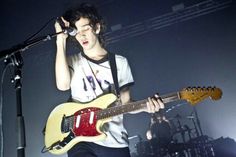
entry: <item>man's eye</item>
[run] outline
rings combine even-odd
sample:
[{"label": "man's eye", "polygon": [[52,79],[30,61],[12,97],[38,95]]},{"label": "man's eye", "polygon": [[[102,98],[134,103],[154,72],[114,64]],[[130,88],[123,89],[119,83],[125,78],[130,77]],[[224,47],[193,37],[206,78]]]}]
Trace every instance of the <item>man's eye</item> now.
[{"label": "man's eye", "polygon": [[91,27],[88,26],[83,29],[86,30],[87,30]]}]

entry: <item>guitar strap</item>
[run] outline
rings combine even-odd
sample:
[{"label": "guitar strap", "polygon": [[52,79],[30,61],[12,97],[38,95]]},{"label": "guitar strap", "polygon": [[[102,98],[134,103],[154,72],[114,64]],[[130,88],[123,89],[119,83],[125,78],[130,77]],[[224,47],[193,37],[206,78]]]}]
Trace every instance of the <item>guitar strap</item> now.
[{"label": "guitar strap", "polygon": [[108,56],[109,61],[111,69],[113,79],[115,88],[115,93],[119,98],[120,94],[120,91],[118,81],[117,73],[117,69],[115,57],[115,54],[111,53],[109,53]]}]

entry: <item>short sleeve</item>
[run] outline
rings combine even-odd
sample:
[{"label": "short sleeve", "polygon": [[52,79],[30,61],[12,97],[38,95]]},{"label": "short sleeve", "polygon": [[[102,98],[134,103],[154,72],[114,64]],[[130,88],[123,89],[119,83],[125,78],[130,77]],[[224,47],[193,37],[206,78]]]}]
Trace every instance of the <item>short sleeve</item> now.
[{"label": "short sleeve", "polygon": [[125,87],[130,86],[134,84],[134,80],[132,74],[130,66],[127,59],[125,57],[118,55],[116,55],[116,61],[118,72],[118,77],[120,90],[121,89]]},{"label": "short sleeve", "polygon": [[78,64],[79,60],[79,55],[78,54],[74,54],[67,57],[67,63],[71,73],[75,72],[74,71],[75,65]]}]

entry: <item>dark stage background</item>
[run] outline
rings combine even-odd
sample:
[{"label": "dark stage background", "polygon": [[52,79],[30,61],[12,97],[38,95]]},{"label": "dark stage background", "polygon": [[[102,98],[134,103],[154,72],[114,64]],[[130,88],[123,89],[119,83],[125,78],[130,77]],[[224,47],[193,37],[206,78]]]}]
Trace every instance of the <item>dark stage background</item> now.
[{"label": "dark stage background", "polygon": [[[200,16],[187,19],[182,21],[178,20],[155,29],[149,28],[149,19],[170,13],[175,11],[175,16],[183,9],[196,4],[204,2],[199,0],[188,0],[184,1],[176,0],[148,0],[144,1],[128,0],[108,0],[104,1],[100,0],[91,1],[97,6],[107,22],[107,38],[117,37],[108,44],[108,50],[126,56],[129,60],[135,80],[135,84],[132,89],[133,98],[137,100],[145,98],[157,92],[164,94],[171,92],[175,92],[189,86],[216,86],[222,89],[223,93],[222,99],[215,101],[208,99],[200,103],[196,107],[204,134],[216,140],[221,137],[226,138],[236,139],[236,128],[235,124],[236,114],[235,98],[236,82],[236,21],[235,6],[234,2],[230,2],[229,6]],[[26,156],[31,157],[50,157],[54,155],[48,153],[41,154],[41,149],[44,145],[44,137],[42,133],[45,123],[50,112],[55,106],[66,101],[70,92],[61,92],[56,89],[54,73],[55,41],[54,39],[36,46],[22,53],[24,62],[22,73],[23,77],[22,82],[23,86],[22,91],[23,113],[25,118],[26,136],[27,147],[26,148]],[[0,32],[0,50],[4,50],[22,42],[31,35],[37,31],[50,19],[61,15],[69,7],[79,3],[82,1],[68,0],[43,0],[39,1],[29,0],[2,0],[0,3],[0,15],[1,19]],[[8,70],[4,79],[3,90],[3,120],[4,142],[4,156],[9,157],[16,156],[16,106],[14,86],[10,81],[14,70]],[[128,130],[130,137],[139,135],[145,140],[145,132],[148,127],[150,116],[147,112],[134,115],[125,115],[125,124]],[[180,106],[165,114],[168,118],[173,119],[178,114],[182,117],[181,122],[193,128],[191,121],[185,118],[193,112],[193,107],[186,103],[182,104],[174,103],[166,106],[167,109],[174,105]],[[124,29],[128,26],[140,23],[145,27],[143,32],[131,36],[129,31]],[[54,32],[54,21],[47,26],[40,35],[45,35]],[[137,137],[130,140],[131,152],[136,153],[135,145],[138,141]],[[226,0],[212,1],[216,3],[227,2]],[[1,59],[0,66],[2,72],[4,64]],[[123,34],[122,38],[118,38],[118,34]],[[71,51],[77,51],[73,47]]]}]

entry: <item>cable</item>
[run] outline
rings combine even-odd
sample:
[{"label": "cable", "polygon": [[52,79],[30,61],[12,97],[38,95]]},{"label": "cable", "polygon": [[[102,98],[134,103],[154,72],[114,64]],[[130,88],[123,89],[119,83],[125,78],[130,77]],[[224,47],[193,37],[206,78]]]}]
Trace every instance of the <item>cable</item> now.
[{"label": "cable", "polygon": [[47,22],[35,33],[25,40],[24,43],[26,43],[32,39],[40,33],[43,29],[47,27],[50,22],[56,19],[56,17],[51,18],[48,22]]},{"label": "cable", "polygon": [[3,128],[2,126],[3,122],[2,120],[3,116],[3,111],[2,113],[3,105],[3,84],[5,73],[7,69],[11,64],[7,64],[4,68],[2,74],[0,86],[0,91],[1,95],[0,96],[0,157],[3,157],[4,151],[4,147],[3,143],[4,145]]}]

